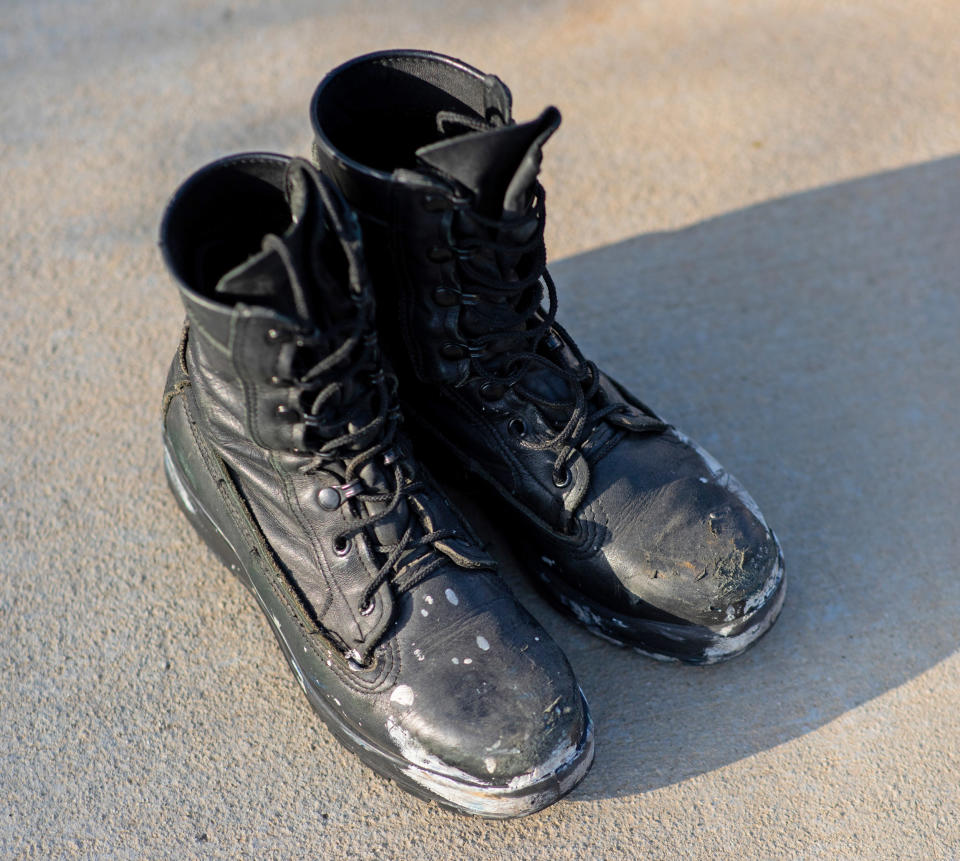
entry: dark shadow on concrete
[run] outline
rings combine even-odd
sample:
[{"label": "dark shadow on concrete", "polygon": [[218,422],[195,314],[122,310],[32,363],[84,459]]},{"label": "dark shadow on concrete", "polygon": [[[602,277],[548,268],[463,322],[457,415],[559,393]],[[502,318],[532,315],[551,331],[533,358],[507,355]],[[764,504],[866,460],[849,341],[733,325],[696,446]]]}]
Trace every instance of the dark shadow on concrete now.
[{"label": "dark shadow on concrete", "polygon": [[[589,356],[714,453],[751,490],[782,540],[791,587],[781,620],[752,651],[728,664],[705,669],[659,664],[599,641],[559,617],[524,583],[515,563],[504,565],[512,585],[565,648],[593,707],[598,737],[597,763],[573,799],[628,796],[684,780],[796,738],[917,676],[957,650],[960,612],[960,437],[956,422],[960,376],[960,156],[762,203],[676,232],[642,236],[556,262],[550,268],[561,290],[561,318]],[[506,560],[510,554],[477,516],[482,531]]]}]

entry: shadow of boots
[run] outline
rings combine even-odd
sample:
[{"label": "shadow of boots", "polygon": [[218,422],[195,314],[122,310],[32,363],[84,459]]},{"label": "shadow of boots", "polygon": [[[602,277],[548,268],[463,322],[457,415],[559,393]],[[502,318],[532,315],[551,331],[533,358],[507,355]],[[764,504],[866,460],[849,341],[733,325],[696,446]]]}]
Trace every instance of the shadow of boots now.
[{"label": "shadow of boots", "polygon": [[561,293],[560,316],[587,355],[719,458],[753,493],[784,546],[790,589],[781,620],[749,653],[728,663],[706,668],[659,664],[596,639],[550,610],[521,576],[509,552],[470,501],[458,498],[500,557],[513,588],[566,650],[592,706],[598,737],[596,766],[572,798],[587,799],[628,796],[684,780],[801,736],[918,675],[958,649],[960,534],[955,510],[960,496],[960,440],[955,419],[960,388],[960,156],[773,200],[674,232],[641,236],[556,262],[550,267]]}]

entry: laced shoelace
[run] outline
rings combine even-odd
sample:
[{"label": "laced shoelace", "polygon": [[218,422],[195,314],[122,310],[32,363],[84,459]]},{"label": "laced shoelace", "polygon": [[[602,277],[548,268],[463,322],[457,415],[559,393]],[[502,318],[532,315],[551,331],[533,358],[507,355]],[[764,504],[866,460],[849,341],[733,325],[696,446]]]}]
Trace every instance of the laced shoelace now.
[{"label": "laced shoelace", "polygon": [[[569,481],[568,460],[604,417],[628,410],[627,404],[602,402],[599,371],[594,362],[587,360],[562,326],[556,322],[557,296],[555,284],[546,268],[545,229],[545,190],[537,181],[526,213],[494,219],[480,214],[464,203],[456,204],[448,221],[447,239],[464,283],[474,292],[461,294],[463,303],[469,305],[486,300],[495,304],[495,315],[503,318],[503,325],[483,334],[465,337],[471,364],[471,377],[509,388],[545,412],[569,412],[564,425],[554,434],[538,442],[520,438],[520,445],[532,451],[557,450],[552,472],[555,485],[562,487]],[[521,385],[525,377],[538,365],[565,379],[573,397],[568,400],[549,400]],[[473,262],[474,256],[486,249],[496,259],[506,254],[518,262],[506,272],[490,273]],[[545,339],[549,350],[567,346],[575,361],[568,367],[541,351]],[[470,221],[479,230],[457,230],[456,217]],[[511,239],[533,229],[527,241]],[[548,298],[547,309],[542,308],[543,286]],[[526,275],[516,272],[526,258]],[[505,355],[505,361],[488,361]]]},{"label": "laced shoelace", "polygon": [[[352,499],[374,513],[360,514],[360,507],[354,508],[355,518],[334,536],[334,550],[339,553],[348,553],[352,537],[365,532],[372,548],[383,560],[364,592],[358,609],[363,613],[371,611],[373,596],[388,579],[401,593],[427,577],[447,559],[435,551],[433,543],[458,536],[456,530],[431,530],[421,523],[422,535],[415,536],[419,519],[414,514],[416,507],[408,503],[402,534],[395,543],[385,544],[376,539],[373,528],[397,514],[402,503],[424,488],[395,445],[401,414],[396,398],[397,378],[384,372],[379,355],[369,291],[364,288],[358,241],[351,241],[326,188],[320,186],[331,225],[340,237],[348,260],[350,294],[357,308],[352,324],[346,324],[333,338],[345,335],[339,345],[325,356],[317,332],[299,332],[298,349],[323,356],[293,381],[313,398],[303,415],[310,458],[298,468],[302,473],[329,472],[334,463],[342,466],[342,489],[350,488],[345,504]],[[303,283],[291,251],[277,236],[267,236],[263,246],[276,252],[286,269],[294,295],[303,296]],[[393,468],[385,491],[368,486],[360,474],[362,468],[379,457],[385,468]],[[351,426],[350,418],[362,413],[365,406],[370,419],[358,427]],[[333,405],[341,417],[325,420],[324,410]],[[344,403],[343,396],[350,390],[360,393]],[[400,570],[396,567],[406,553],[410,557]],[[428,548],[428,554],[418,553],[419,548]]]}]

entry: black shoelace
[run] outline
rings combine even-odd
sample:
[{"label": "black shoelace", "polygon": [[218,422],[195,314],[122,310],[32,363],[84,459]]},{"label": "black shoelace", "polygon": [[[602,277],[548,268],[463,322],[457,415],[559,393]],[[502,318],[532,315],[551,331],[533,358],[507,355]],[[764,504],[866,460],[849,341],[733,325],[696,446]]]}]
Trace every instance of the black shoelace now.
[{"label": "black shoelace", "polygon": [[[567,464],[571,456],[606,416],[630,409],[622,403],[606,403],[597,366],[584,357],[569,334],[555,320],[557,305],[556,287],[546,268],[545,236],[545,191],[539,183],[535,183],[527,211],[517,216],[486,217],[459,200],[449,214],[447,239],[459,270],[461,286],[468,285],[471,292],[462,292],[461,301],[467,305],[484,303],[498,325],[481,334],[469,335],[461,331],[471,362],[470,378],[513,390],[548,416],[565,415],[565,420],[556,433],[539,441],[522,438],[519,442],[524,448],[537,451],[556,450],[552,479],[561,488],[569,479]],[[572,396],[565,400],[550,400],[523,386],[523,381],[538,365],[564,380]],[[482,257],[484,261],[507,261],[507,265],[483,266],[474,261]],[[559,356],[565,346],[574,359],[567,365]],[[549,301],[546,308],[542,307],[544,287]]]},{"label": "black shoelace", "polygon": [[[424,488],[396,442],[401,415],[396,397],[396,378],[382,369],[369,289],[365,282],[357,231],[345,225],[323,178],[317,183],[328,215],[328,222],[340,239],[348,261],[349,291],[357,310],[352,319],[322,339],[317,331],[296,333],[296,351],[290,354],[291,380],[301,389],[301,399],[309,399],[302,416],[306,428],[304,439],[310,458],[300,466],[300,472],[311,473],[322,470],[337,476],[343,482],[334,488],[341,497],[339,504],[353,504],[354,519],[335,536],[334,552],[346,554],[354,537],[364,532],[373,551],[383,560],[364,592],[358,609],[363,613],[371,611],[374,594],[390,579],[398,592],[405,591],[428,576],[447,559],[435,550],[433,543],[458,536],[455,530],[432,530],[414,514],[418,507],[409,503],[409,498]],[[294,296],[304,298],[304,283],[291,252],[279,238],[268,235],[263,246],[276,252],[285,266]],[[375,538],[375,527],[405,513],[406,521],[396,526],[401,533],[397,541],[386,545]],[[369,486],[360,474],[365,465],[378,461],[384,489]],[[297,372],[298,361],[308,361],[321,357],[303,372]],[[343,338],[331,352],[323,344]],[[359,427],[350,421],[362,417]]]}]

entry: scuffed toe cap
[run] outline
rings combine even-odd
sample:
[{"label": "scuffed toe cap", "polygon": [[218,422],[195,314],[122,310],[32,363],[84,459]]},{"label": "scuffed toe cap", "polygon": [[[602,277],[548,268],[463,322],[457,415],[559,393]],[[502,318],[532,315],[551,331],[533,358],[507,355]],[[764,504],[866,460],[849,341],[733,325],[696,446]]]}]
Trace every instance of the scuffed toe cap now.
[{"label": "scuffed toe cap", "polygon": [[712,482],[703,483],[696,479],[680,479],[659,490],[647,508],[642,522],[622,538],[622,543],[633,548],[634,552],[625,554],[631,558],[617,573],[619,581],[632,594],[675,616],[696,624],[713,625],[731,621],[742,616],[763,595],[768,581],[777,564],[778,549],[771,531],[730,491]]},{"label": "scuffed toe cap", "polygon": [[463,804],[467,787],[477,788],[476,803],[488,804],[493,797],[516,796],[520,805],[554,798],[571,788],[582,773],[570,782],[566,777],[576,766],[588,767],[593,748],[587,707],[565,656],[547,634],[508,594],[491,595],[489,603],[462,601],[463,583],[441,575],[405,596],[398,644],[402,669],[392,690],[384,693],[384,728],[394,749],[411,767],[407,775],[438,794],[455,791]]},{"label": "scuffed toe cap", "polygon": [[727,626],[757,611],[774,593],[783,568],[778,543],[752,498],[710,455],[674,430],[654,439],[628,439],[595,467],[596,493],[588,510],[603,513],[603,521],[596,524],[601,536],[596,557],[588,563],[593,581],[592,588],[600,603],[647,616],[661,614],[663,618],[705,626]]}]

